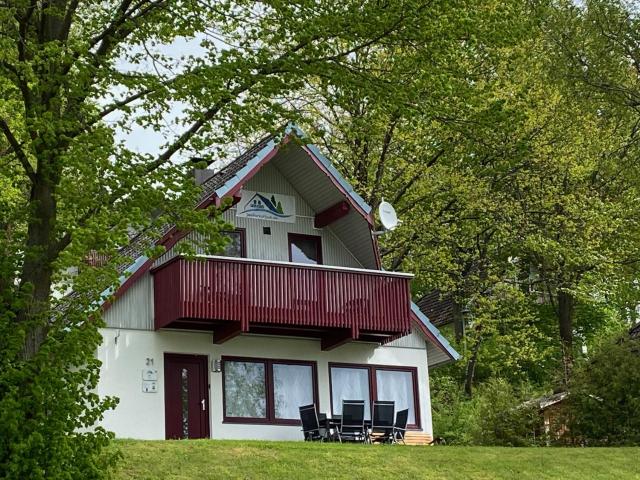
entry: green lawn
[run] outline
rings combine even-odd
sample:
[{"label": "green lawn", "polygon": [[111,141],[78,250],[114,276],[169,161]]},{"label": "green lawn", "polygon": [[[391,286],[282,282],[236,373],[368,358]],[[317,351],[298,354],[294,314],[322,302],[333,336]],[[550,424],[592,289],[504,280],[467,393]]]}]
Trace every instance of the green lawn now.
[{"label": "green lawn", "polygon": [[125,440],[114,443],[124,456],[115,475],[115,479],[296,479],[335,478],[376,480],[381,478],[406,479],[514,479],[518,480],[563,479],[593,480],[598,479],[640,479],[640,448],[585,449],[581,448],[525,448],[380,446],[327,444],[296,442],[220,441],[211,440],[181,441],[136,441]]}]

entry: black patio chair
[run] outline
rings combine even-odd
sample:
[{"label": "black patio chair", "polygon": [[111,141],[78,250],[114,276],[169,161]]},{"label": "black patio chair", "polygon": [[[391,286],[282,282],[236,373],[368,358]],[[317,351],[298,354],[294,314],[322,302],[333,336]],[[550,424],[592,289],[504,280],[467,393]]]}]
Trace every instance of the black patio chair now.
[{"label": "black patio chair", "polygon": [[364,400],[343,400],[341,422],[337,432],[338,440],[342,443],[343,439],[350,441],[363,442],[367,441],[367,433],[364,424],[364,418],[365,404]]},{"label": "black patio chair", "polygon": [[317,412],[315,404],[312,404],[299,407],[301,421],[302,423],[302,429],[305,441],[323,441],[324,439],[319,423]]},{"label": "black patio chair", "polygon": [[320,429],[320,433],[326,441],[333,441],[329,424],[329,419],[326,413],[317,412]]},{"label": "black patio chair", "polygon": [[371,430],[369,437],[370,442],[378,441],[383,442],[391,442],[392,438],[394,424],[395,410],[395,401],[373,401],[373,410]]},{"label": "black patio chair", "polygon": [[395,422],[393,426],[392,433],[391,442],[397,444],[401,442],[405,445],[405,436],[408,419],[409,412],[408,408],[397,412],[396,418]]}]

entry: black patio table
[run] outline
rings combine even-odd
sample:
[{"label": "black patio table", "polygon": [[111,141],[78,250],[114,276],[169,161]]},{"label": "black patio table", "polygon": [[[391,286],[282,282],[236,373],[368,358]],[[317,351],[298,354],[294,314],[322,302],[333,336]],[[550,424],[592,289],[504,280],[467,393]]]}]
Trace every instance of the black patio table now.
[{"label": "black patio table", "polygon": [[[318,415],[320,426],[325,428],[329,432],[332,430],[336,430],[340,427],[341,423],[341,415],[335,415],[330,418],[326,414],[320,413]],[[364,423],[365,431],[371,429],[372,421],[364,419]],[[328,437],[331,438],[332,434]]]}]

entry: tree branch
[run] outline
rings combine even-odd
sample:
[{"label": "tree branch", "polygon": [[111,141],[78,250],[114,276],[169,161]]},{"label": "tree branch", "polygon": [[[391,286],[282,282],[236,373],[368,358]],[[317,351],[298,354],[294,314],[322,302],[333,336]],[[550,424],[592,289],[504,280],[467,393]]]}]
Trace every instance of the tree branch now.
[{"label": "tree branch", "polygon": [[15,137],[6,121],[4,119],[0,119],[0,128],[3,132],[9,143],[11,148],[22,165],[24,169],[26,174],[32,182],[35,182],[36,177],[36,173],[33,168],[29,161],[20,144]]},{"label": "tree branch", "polygon": [[60,40],[66,40],[70,31],[71,26],[73,17],[77,9],[80,0],[71,0],[71,1],[67,9],[64,17],[62,26],[60,34]]},{"label": "tree branch", "polygon": [[155,87],[151,88],[145,89],[137,93],[130,95],[130,96],[106,106],[101,112],[88,123],[88,127],[97,121],[102,119],[111,113],[122,108],[135,101],[145,96],[158,90],[159,87]]},{"label": "tree branch", "polygon": [[[132,22],[147,15],[157,8],[166,3],[166,0],[161,0],[150,2],[144,0],[135,5],[131,10],[127,11],[128,7],[132,1],[124,0],[119,9],[120,16],[113,21],[101,34],[90,42],[91,47],[100,42],[96,54],[97,57],[101,57],[108,53],[113,48],[112,39],[118,40],[126,37],[135,29],[130,25],[126,28],[122,27],[128,22]],[[132,14],[139,8],[141,9],[134,15]],[[145,8],[140,8],[147,4]]]},{"label": "tree branch", "polygon": [[435,153],[427,163],[425,168],[420,168],[416,174],[402,187],[398,191],[393,199],[393,203],[398,203],[406,193],[414,184],[418,179],[424,176],[425,170],[429,168],[434,165],[439,158],[443,155],[445,151],[444,149],[440,149],[439,151]]},{"label": "tree branch", "polygon": [[384,136],[383,143],[376,170],[373,187],[371,191],[370,199],[370,204],[376,205],[378,202],[378,196],[381,186],[384,169],[385,167],[389,149],[391,145],[395,129],[399,119],[399,114],[393,114],[391,118]]},{"label": "tree branch", "polygon": [[109,25],[99,34],[92,38],[89,42],[89,48],[93,48],[95,46],[110,35],[114,33],[119,26],[126,21],[127,17],[127,11],[133,0],[123,0],[117,10],[115,17]]}]

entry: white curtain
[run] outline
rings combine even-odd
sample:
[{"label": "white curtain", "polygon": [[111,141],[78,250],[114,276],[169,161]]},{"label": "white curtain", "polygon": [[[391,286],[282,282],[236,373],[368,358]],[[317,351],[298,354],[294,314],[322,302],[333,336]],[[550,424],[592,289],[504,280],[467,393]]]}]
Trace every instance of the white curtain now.
[{"label": "white curtain", "polygon": [[376,379],[377,399],[383,401],[394,401],[396,412],[409,408],[408,424],[415,424],[415,414],[413,388],[413,377],[411,372],[407,371],[376,370]]},{"label": "white curtain", "polygon": [[331,384],[333,413],[337,415],[342,415],[342,400],[365,400],[365,419],[370,420],[370,400],[369,377],[368,369],[339,367],[331,367]]},{"label": "white curtain", "polygon": [[276,418],[283,419],[295,419],[299,418],[299,407],[313,403],[313,378],[312,367],[308,365],[297,365],[273,364],[273,377],[274,391],[275,413]]}]

